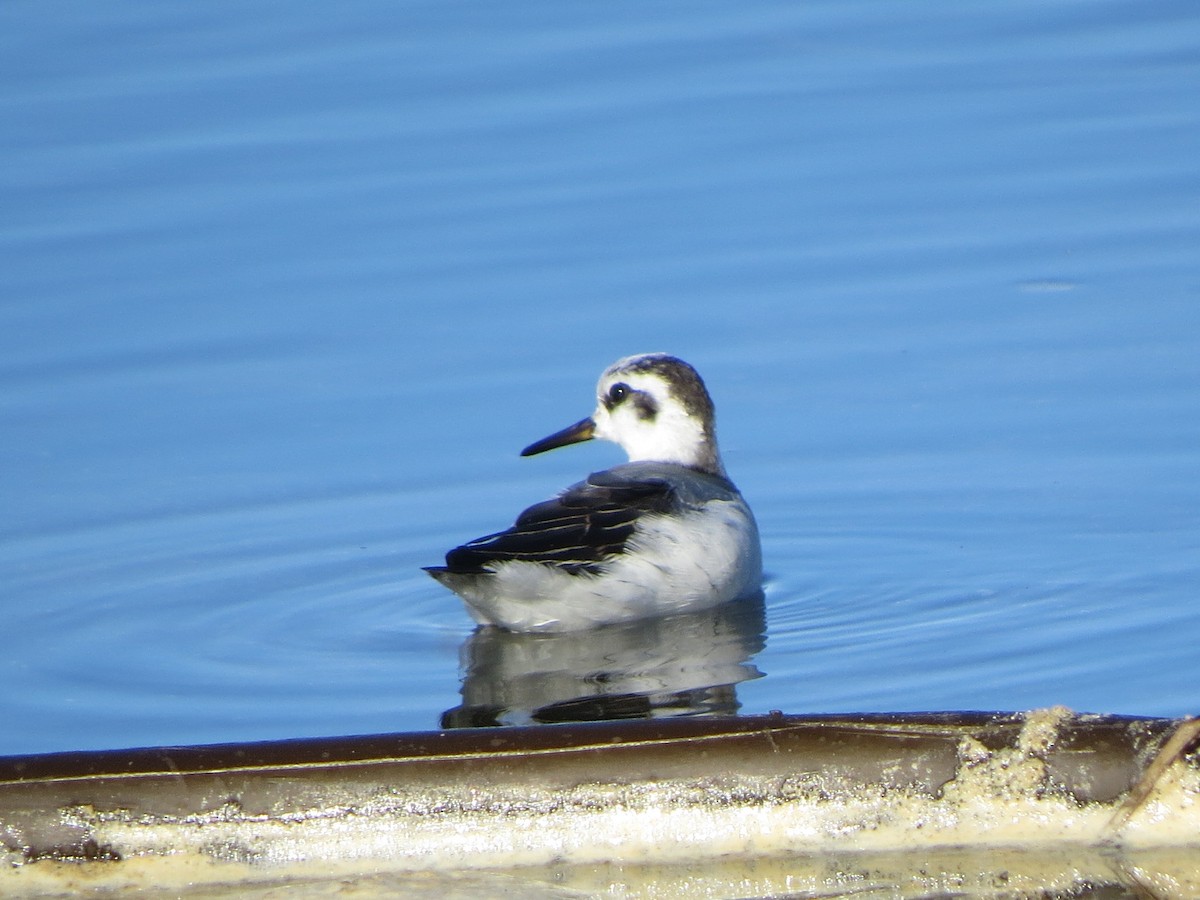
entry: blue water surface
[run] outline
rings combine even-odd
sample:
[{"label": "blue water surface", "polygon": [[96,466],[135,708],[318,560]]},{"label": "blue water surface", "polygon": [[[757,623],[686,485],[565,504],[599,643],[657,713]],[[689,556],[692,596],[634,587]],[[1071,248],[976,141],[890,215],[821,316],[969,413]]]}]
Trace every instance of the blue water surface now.
[{"label": "blue water surface", "polygon": [[[1055,703],[1096,712],[1179,715],[1200,709],[1200,105],[1200,10],[1188,2],[1013,2],[985,7],[935,2],[501,4],[249,2],[85,4],[7,0],[0,16],[0,753],[335,735],[607,715],[1031,708]],[[589,640],[477,635],[459,602],[420,571],[456,543],[507,525],[519,510],[622,455],[599,443],[520,460],[519,448],[591,412],[594,378],[618,356],[667,349],[697,365],[715,397],[726,464],[758,515],[768,573],[763,610],[626,629]]]}]

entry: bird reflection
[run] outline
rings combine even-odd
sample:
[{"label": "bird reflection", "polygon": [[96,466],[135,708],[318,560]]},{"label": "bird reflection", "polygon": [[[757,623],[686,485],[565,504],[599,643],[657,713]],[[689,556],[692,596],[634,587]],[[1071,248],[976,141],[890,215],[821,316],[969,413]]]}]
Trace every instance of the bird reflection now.
[{"label": "bird reflection", "polygon": [[702,612],[614,625],[579,632],[557,633],[515,633],[483,625],[468,637],[459,652],[463,671],[462,704],[443,713],[442,728],[563,723],[672,716],[710,716],[734,714],[739,707],[735,684],[763,676],[750,660],[765,646],[765,614],[762,592],[756,596]]}]

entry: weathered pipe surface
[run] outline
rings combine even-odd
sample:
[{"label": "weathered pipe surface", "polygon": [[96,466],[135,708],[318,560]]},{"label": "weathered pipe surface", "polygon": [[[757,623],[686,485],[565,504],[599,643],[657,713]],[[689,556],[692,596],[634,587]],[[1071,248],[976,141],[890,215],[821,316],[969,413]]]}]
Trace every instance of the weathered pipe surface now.
[{"label": "weathered pipe surface", "polygon": [[1197,721],[1079,715],[1053,708],[1032,712],[670,719],[546,727],[485,729],[236,745],[71,753],[0,758],[0,846],[11,873],[64,859],[115,861],[184,855],[243,866],[323,864],[392,872],[498,869],[553,865],[675,865],[716,855],[762,858],[782,854],[907,852],[914,848],[1033,847],[1062,844],[1116,851],[1200,843],[1200,786],[1196,764]]}]

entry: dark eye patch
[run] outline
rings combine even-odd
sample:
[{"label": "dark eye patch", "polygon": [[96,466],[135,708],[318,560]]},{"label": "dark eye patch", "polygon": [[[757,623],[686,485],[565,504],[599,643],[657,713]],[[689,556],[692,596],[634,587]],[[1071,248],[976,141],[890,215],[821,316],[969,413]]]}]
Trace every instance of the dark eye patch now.
[{"label": "dark eye patch", "polygon": [[635,391],[633,394],[633,402],[638,415],[642,420],[653,421],[656,416],[658,411],[658,407],[655,401],[650,395],[640,391]]},{"label": "dark eye patch", "polygon": [[632,403],[639,418],[646,420],[653,420],[657,414],[658,410],[657,404],[651,396],[645,392],[634,389],[627,384],[619,382],[611,386],[604,398],[604,404],[609,411],[626,402]]}]

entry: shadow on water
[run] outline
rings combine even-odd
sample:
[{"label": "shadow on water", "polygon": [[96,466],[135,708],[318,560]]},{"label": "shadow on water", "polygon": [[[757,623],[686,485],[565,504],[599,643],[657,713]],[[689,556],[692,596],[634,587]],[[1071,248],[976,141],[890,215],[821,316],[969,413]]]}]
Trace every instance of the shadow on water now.
[{"label": "shadow on water", "polygon": [[734,715],[740,707],[735,685],[764,675],[751,661],[766,643],[765,597],[761,594],[698,613],[621,624],[575,633],[518,634],[483,625],[468,637],[459,650],[463,674],[462,704],[443,713],[440,725],[446,728],[598,721],[657,717]]}]

